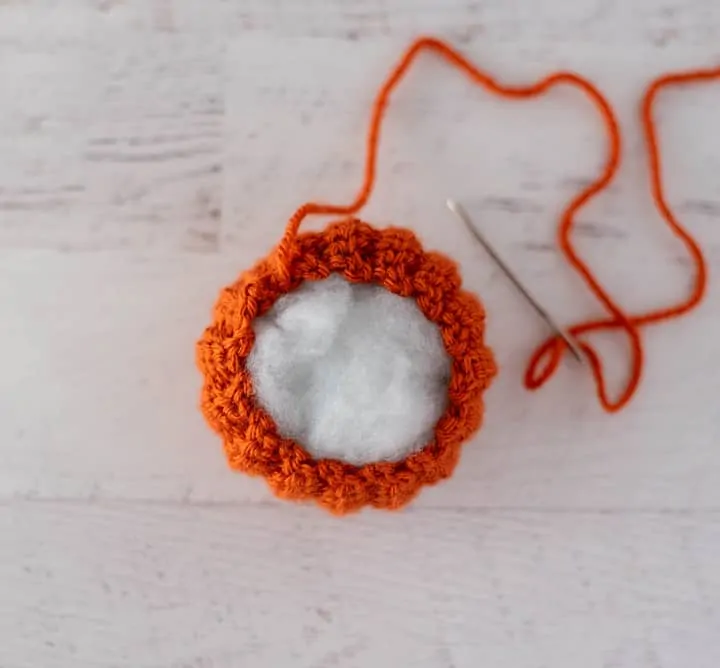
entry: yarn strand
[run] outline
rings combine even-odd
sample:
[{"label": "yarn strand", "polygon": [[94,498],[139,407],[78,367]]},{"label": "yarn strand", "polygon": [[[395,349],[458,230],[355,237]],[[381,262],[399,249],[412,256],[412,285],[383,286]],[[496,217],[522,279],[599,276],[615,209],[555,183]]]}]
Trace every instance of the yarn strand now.
[{"label": "yarn strand", "polygon": [[[720,79],[720,68],[709,68],[677,73],[664,74],[651,81],[645,90],[640,107],[640,114],[647,151],[651,194],[657,210],[674,235],[682,241],[693,261],[695,268],[695,276],[692,288],[686,298],[671,306],[632,316],[628,323],[613,319],[599,320],[579,324],[567,330],[576,337],[585,333],[625,327],[628,332],[647,325],[668,321],[685,315],[699,305],[707,291],[707,267],[701,248],[695,240],[680,223],[667,201],[664,190],[660,144],[653,112],[660,92],[666,88]],[[641,377],[643,364],[643,352],[641,339],[633,336],[633,359],[628,381],[619,398],[614,401],[609,398],[605,387],[603,367],[601,360],[591,347],[583,343],[580,344],[591,364],[601,405],[609,412],[618,411],[629,402],[636,390]],[[564,342],[551,338],[537,350],[531,359],[525,379],[526,386],[530,389],[538,388],[547,380],[559,363]],[[542,375],[538,377],[531,375],[545,355],[551,355],[550,363],[546,366]],[[572,249],[567,238],[567,248],[561,237],[561,247],[567,256]],[[562,220],[566,220],[567,211]]]},{"label": "yarn strand", "polygon": [[[578,341],[589,362],[601,406],[608,412],[618,411],[628,403],[636,391],[642,376],[644,353],[640,330],[643,326],[676,318],[688,312],[698,305],[705,293],[707,280],[705,260],[698,244],[680,224],[667,203],[664,193],[659,142],[652,111],[658,94],[665,87],[720,78],[720,69],[694,71],[661,76],[649,85],[643,97],[641,115],[648,153],[651,193],[659,213],[676,236],[684,243],[696,267],[695,283],[689,296],[680,303],[639,315],[627,315],[600,284],[584,260],[579,256],[571,242],[571,234],[577,213],[612,182],[619,168],[622,150],[622,139],[619,124],[611,105],[593,84],[573,72],[558,71],[526,86],[510,86],[502,84],[478,68],[451,47],[436,38],[422,37],[411,44],[392,70],[378,92],[373,105],[366,142],[366,154],[363,181],[354,201],[344,206],[310,201],[298,208],[288,222],[285,233],[277,249],[278,270],[286,274],[299,226],[310,215],[354,215],[367,203],[375,184],[377,159],[382,123],[392,94],[420,53],[426,51],[434,53],[467,76],[472,82],[501,97],[511,99],[528,99],[542,96],[558,86],[567,85],[578,89],[589,99],[600,115],[607,138],[607,154],[600,175],[572,199],[561,214],[557,234],[558,245],[567,260],[608,312],[610,316],[579,323],[566,330]],[[602,360],[593,347],[580,337],[589,333],[622,329],[628,337],[631,350],[630,370],[624,387],[617,398],[611,398],[607,391]],[[533,391],[545,384],[557,369],[568,345],[559,337],[554,336],[545,341],[531,356],[525,375],[525,386]]]}]

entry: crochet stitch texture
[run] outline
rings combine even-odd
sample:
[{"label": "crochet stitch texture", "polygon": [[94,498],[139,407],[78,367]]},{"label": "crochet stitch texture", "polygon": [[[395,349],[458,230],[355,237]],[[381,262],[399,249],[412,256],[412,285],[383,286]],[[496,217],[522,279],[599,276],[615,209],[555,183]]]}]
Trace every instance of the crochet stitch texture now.
[{"label": "crochet stitch texture", "polygon": [[[260,261],[256,266],[242,274],[236,282],[223,289],[215,307],[213,321],[197,344],[197,363],[204,376],[201,406],[208,423],[221,435],[230,467],[246,473],[263,476],[278,497],[295,500],[313,500],[337,515],[369,506],[394,510],[408,503],[424,485],[433,484],[451,475],[458,461],[461,445],[480,426],[483,415],[483,393],[497,371],[492,354],[484,342],[484,309],[475,296],[461,289],[461,281],[455,262],[437,253],[425,252],[415,235],[407,229],[393,228],[379,230],[353,218],[333,224],[321,232],[300,233],[294,240],[289,263],[280,273],[273,255]],[[445,348],[452,361],[447,408],[435,426],[433,441],[400,462],[378,462],[357,466],[330,459],[314,460],[301,444],[282,436],[269,414],[258,405],[246,362],[254,342],[253,319],[267,312],[279,297],[297,288],[304,280],[321,280],[336,272],[352,283],[374,283],[400,296],[414,298],[423,314],[439,327]]]}]

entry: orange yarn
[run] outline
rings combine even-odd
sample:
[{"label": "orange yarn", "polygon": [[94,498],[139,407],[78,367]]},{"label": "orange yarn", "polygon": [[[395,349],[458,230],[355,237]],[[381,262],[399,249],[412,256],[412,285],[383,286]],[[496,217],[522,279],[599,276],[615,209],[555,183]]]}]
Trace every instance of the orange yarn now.
[{"label": "orange yarn", "polygon": [[[667,202],[664,192],[659,142],[653,112],[658,94],[664,88],[720,78],[720,67],[706,70],[693,70],[682,73],[662,75],[651,82],[645,90],[641,105],[641,118],[648,152],[651,192],[656,207],[671,230],[684,244],[695,265],[696,274],[693,286],[685,300],[671,306],[645,313],[627,316],[600,286],[584,262],[578,257],[571,244],[569,235],[574,219],[574,215],[591,197],[608,184],[618,167],[620,138],[616,123],[607,116],[607,126],[610,131],[612,163],[607,180],[598,182],[599,188],[590,187],[569,204],[562,216],[559,232],[560,246],[567,258],[613,317],[576,324],[568,330],[574,337],[594,331],[602,331],[623,328],[630,338],[632,354],[630,375],[619,398],[613,401],[609,399],[606,390],[602,362],[590,344],[580,341],[580,346],[590,362],[601,404],[607,412],[617,412],[630,401],[639,384],[644,363],[643,347],[639,329],[646,325],[672,320],[687,313],[697,306],[705,295],[707,284],[707,270],[703,254],[698,244],[680,224]],[[537,389],[547,380],[557,367],[566,346],[562,339],[555,337],[542,344],[532,356],[525,378],[526,388]],[[550,359],[541,373],[535,374],[541,361],[547,355]]]},{"label": "orange yarn", "polygon": [[[496,371],[491,353],[484,343],[484,310],[477,298],[460,289],[461,281],[454,262],[441,255],[424,251],[412,231],[396,228],[378,230],[351,217],[318,233],[297,233],[303,220],[314,213],[353,216],[365,205],[373,190],[381,125],[391,94],[422,50],[434,52],[464,73],[474,82],[505,98],[538,98],[558,85],[568,84],[585,92],[600,113],[608,136],[608,153],[601,175],[570,202],[561,216],[558,235],[561,251],[610,313],[608,318],[577,324],[568,330],[576,337],[594,331],[622,328],[631,339],[632,369],[626,385],[618,400],[608,399],[600,357],[586,341],[579,342],[590,362],[602,407],[616,412],[630,400],[639,382],[644,358],[639,329],[644,325],[677,317],[692,309],[702,298],[706,283],[705,263],[699,247],[681,227],[665,202],[660,175],[660,159],[651,108],[661,87],[720,75],[718,71],[661,77],[648,88],[643,101],[643,120],[647,139],[654,200],[666,222],[687,247],[697,266],[697,278],[691,296],[680,304],[641,315],[628,316],[603,289],[572,247],[570,236],[576,213],[609,184],[618,169],[621,152],[621,133],[611,106],[591,83],[574,73],[556,72],[529,86],[513,87],[501,85],[445,44],[434,38],[422,38],[413,43],[393,69],[377,95],[370,122],[363,184],[354,201],[347,206],[308,202],[295,211],[276,250],[222,291],[215,308],[213,321],[197,344],[197,362],[205,377],[201,408],[210,425],[221,435],[230,466],[254,475],[263,475],[278,496],[295,500],[312,499],[338,515],[368,505],[390,509],[398,508],[414,497],[422,486],[450,476],[457,462],[461,443],[480,426],[483,413],[482,395]],[[380,462],[357,467],[337,460],[315,460],[297,443],[280,435],[272,418],[256,404],[252,378],[244,365],[254,343],[253,320],[267,312],[279,297],[297,288],[304,280],[322,280],[335,271],[355,283],[377,283],[395,294],[415,298],[424,315],[438,326],[452,363],[447,409],[436,425],[433,442],[400,462]],[[557,367],[566,347],[561,338],[551,338],[539,347],[531,359],[525,378],[526,387],[534,389],[545,383]]]}]

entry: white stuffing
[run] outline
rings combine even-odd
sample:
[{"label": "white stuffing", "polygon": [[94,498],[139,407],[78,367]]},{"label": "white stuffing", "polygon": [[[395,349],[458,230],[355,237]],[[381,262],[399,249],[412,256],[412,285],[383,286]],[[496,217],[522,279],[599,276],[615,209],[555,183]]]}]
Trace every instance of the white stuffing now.
[{"label": "white stuffing", "polygon": [[450,369],[450,361],[436,325],[425,318],[413,299],[399,297],[379,286],[352,284],[336,274],[323,281],[306,281],[295,291],[281,298],[267,314],[254,321],[256,339],[248,364],[260,405],[273,417],[281,434],[297,441],[314,457],[338,459],[356,465],[380,461],[399,461],[431,441],[434,426],[445,409]]}]

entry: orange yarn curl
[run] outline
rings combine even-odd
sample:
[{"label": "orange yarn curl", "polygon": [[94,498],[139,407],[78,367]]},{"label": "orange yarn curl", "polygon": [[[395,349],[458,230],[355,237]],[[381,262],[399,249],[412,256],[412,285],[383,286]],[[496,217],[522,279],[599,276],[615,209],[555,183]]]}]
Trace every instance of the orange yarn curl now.
[{"label": "orange yarn curl", "polygon": [[[656,206],[674,233],[682,240],[696,264],[696,280],[690,296],[678,305],[629,317],[603,289],[571,245],[570,236],[576,213],[612,181],[620,164],[621,131],[611,106],[591,83],[572,72],[556,72],[529,86],[512,87],[501,85],[440,40],[423,37],[412,44],[393,69],[376,97],[369,127],[364,177],[359,193],[349,206],[310,202],[301,206],[289,220],[284,236],[274,251],[222,291],[214,310],[214,318],[197,345],[197,363],[205,378],[200,406],[209,424],[221,435],[230,466],[250,474],[264,476],[277,496],[297,500],[312,499],[339,515],[368,505],[395,510],[411,500],[423,486],[450,476],[458,460],[461,445],[481,424],[483,413],[482,395],[496,371],[492,355],[484,343],[484,308],[474,296],[463,290],[455,262],[437,253],[425,253],[412,231],[396,228],[378,230],[352,217],[367,203],[374,185],[381,124],[391,95],[418,54],[425,50],[439,55],[479,85],[505,98],[535,98],[564,83],[584,91],[601,115],[608,138],[608,153],[601,174],[569,203],[561,217],[558,232],[559,245],[566,258],[609,312],[610,317],[577,324],[568,330],[576,337],[595,331],[623,329],[631,341],[632,368],[624,389],[616,400],[608,398],[601,359],[587,341],[578,341],[591,365],[601,406],[612,413],[626,405],[636,390],[644,364],[640,327],[677,317],[697,306],[706,289],[706,268],[700,248],[673,216],[663,194],[658,142],[652,115],[654,100],[662,87],[720,76],[720,69],[660,77],[650,85],[643,98],[642,115],[650,160],[651,187]],[[433,442],[399,462],[380,462],[357,467],[337,460],[314,460],[301,445],[280,435],[270,415],[256,403],[252,380],[245,363],[254,343],[253,320],[267,312],[279,297],[297,288],[305,280],[322,280],[335,271],[353,283],[377,283],[395,294],[414,298],[425,316],[439,327],[446,350],[452,359],[447,408],[435,427]],[[532,356],[524,379],[527,387],[534,390],[544,384],[556,370],[566,349],[563,340],[555,337],[543,343]],[[315,214],[349,216],[318,233],[297,233],[305,217]]]}]

